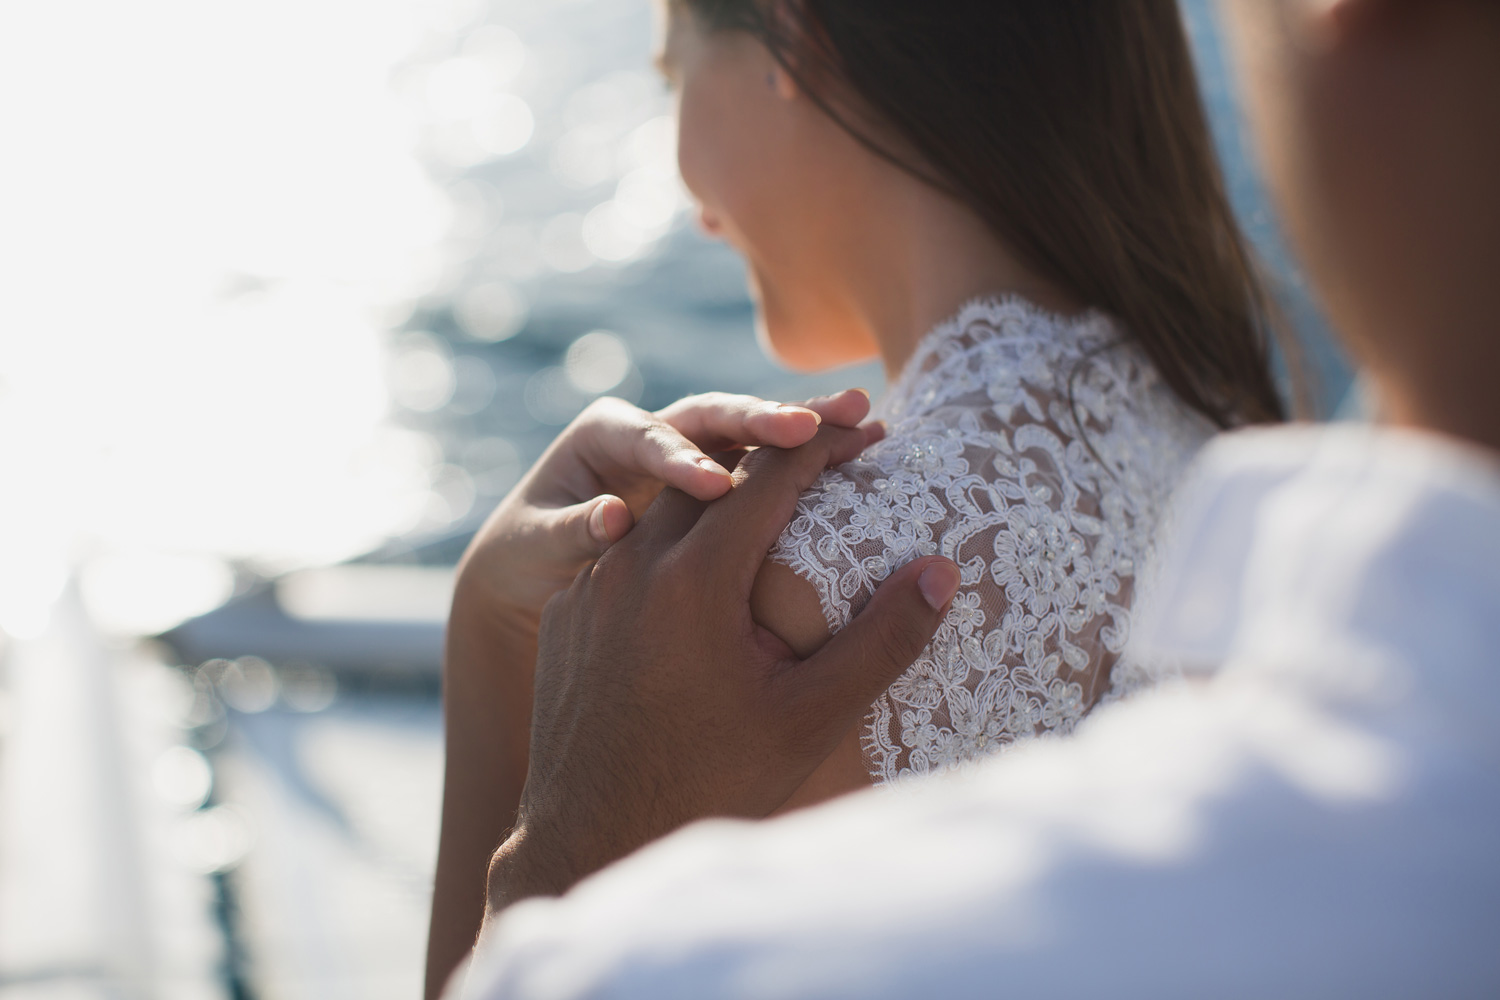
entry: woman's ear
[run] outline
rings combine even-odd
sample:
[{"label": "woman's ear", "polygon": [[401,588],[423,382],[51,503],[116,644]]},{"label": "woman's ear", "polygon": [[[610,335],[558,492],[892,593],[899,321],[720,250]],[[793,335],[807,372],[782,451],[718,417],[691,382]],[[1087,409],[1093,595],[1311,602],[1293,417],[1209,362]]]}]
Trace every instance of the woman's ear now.
[{"label": "woman's ear", "polygon": [[808,24],[802,0],[775,0],[764,10],[771,60],[771,65],[767,77],[768,88],[778,97],[784,100],[794,100],[802,90],[794,73],[806,39],[801,37]]},{"label": "woman's ear", "polygon": [[785,67],[775,62],[768,74],[767,80],[768,86],[777,96],[784,100],[792,100],[798,96],[799,89],[795,80]]}]

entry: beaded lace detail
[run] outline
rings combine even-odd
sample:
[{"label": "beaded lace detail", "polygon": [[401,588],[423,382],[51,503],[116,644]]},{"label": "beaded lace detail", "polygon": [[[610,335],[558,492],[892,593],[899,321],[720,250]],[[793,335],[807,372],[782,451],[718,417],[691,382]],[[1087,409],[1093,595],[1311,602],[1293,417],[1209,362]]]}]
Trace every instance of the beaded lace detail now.
[{"label": "beaded lace detail", "polygon": [[1172,488],[1211,428],[1179,402],[1145,357],[1105,315],[1063,318],[1013,298],[975,301],[927,336],[880,406],[890,434],[855,461],[828,472],[802,497],[792,521],[769,556],[814,584],[830,627],[835,633],[860,612],[882,580],[914,558],[941,553],[963,567],[962,586],[944,623],[917,663],[876,702],[865,722],[862,743],[870,774],[878,783],[957,765],[1046,732],[1067,733],[1096,703],[1126,695],[1151,682],[1150,672],[1123,656],[1139,574]]}]

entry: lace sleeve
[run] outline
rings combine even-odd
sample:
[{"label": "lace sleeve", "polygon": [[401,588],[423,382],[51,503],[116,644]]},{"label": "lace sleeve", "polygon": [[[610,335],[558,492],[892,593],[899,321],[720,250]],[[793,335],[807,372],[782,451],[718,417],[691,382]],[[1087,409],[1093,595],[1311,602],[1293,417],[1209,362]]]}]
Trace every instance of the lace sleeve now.
[{"label": "lace sleeve", "polygon": [[[991,753],[1015,741],[1048,732],[1067,732],[1098,702],[1150,681],[1146,672],[1120,658],[1128,638],[1137,564],[1149,551],[1156,516],[1188,455],[1203,439],[1161,413],[1155,381],[1120,372],[1124,362],[1101,366],[1077,380],[1072,402],[1055,388],[1062,361],[1039,351],[1021,355],[1009,345],[985,352],[985,341],[960,344],[948,370],[938,363],[922,385],[893,388],[915,404],[892,416],[890,436],[855,461],[825,474],[805,495],[771,556],[814,585],[829,625],[836,633],[860,612],[883,580],[912,559],[940,553],[962,566],[962,585],[948,616],[918,662],[873,705],[861,739],[867,765],[876,782],[932,771]],[[1080,434],[1074,413],[1082,413],[1089,432]]]},{"label": "lace sleeve", "polygon": [[[1072,519],[1059,508],[1060,493],[1032,456],[1016,460],[994,435],[976,426],[915,428],[901,439],[883,442],[859,461],[827,473],[801,500],[797,513],[771,556],[814,584],[831,630],[839,631],[861,611],[881,582],[902,565],[924,555],[943,554],[963,568],[962,587],[935,639],[914,666],[874,706],[862,740],[868,766],[876,781],[889,781],[909,772],[920,774],[985,754],[1017,739],[1049,730],[1068,730],[1103,693],[1100,686],[1126,638],[1127,566],[1087,543],[1107,535],[1103,521],[1085,514]],[[1037,438],[1031,446],[1066,462],[1057,441]],[[988,466],[990,477],[973,472]]]}]

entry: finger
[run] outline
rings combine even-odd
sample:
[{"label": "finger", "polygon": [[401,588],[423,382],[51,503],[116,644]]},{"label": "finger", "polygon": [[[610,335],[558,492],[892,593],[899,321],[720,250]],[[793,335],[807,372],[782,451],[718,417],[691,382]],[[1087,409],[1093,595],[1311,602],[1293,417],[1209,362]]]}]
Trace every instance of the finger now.
[{"label": "finger", "polygon": [[824,422],[843,427],[854,427],[867,417],[870,411],[870,395],[866,389],[851,389],[836,394],[809,399],[801,405],[819,414]]},{"label": "finger", "polygon": [[900,677],[925,650],[942,621],[961,583],[960,569],[948,559],[933,557],[914,561],[890,575],[861,613],[812,657],[783,675],[783,681],[792,687],[788,697],[793,709],[786,715],[792,724],[801,727],[826,726],[835,738],[858,720],[881,693]]},{"label": "finger", "polygon": [[651,423],[643,428],[617,428],[612,432],[624,439],[617,441],[618,454],[629,454],[638,470],[674,489],[682,491],[699,500],[712,500],[722,496],[733,486],[730,472],[671,425],[647,414]]},{"label": "finger", "polygon": [[713,457],[717,462],[733,474],[749,452],[743,448],[730,451],[716,452]]},{"label": "finger", "polygon": [[745,456],[736,474],[737,484],[730,494],[711,506],[697,522],[692,542],[703,550],[705,566],[711,567],[721,586],[742,589],[747,595],[762,561],[791,518],[798,498],[828,466],[850,461],[864,449],[865,432],[824,425],[812,442],[793,450],[760,449]]},{"label": "finger", "polygon": [[803,406],[776,403],[752,396],[723,393],[708,393],[685,398],[659,412],[657,416],[675,428],[698,447],[710,452],[741,445],[791,447],[804,443],[815,434],[821,418],[816,412]]},{"label": "finger", "polygon": [[531,541],[545,552],[547,561],[561,564],[584,563],[596,558],[630,533],[635,521],[627,504],[616,496],[603,496],[574,506],[536,512],[536,526]]},{"label": "finger", "polygon": [[666,488],[656,499],[638,521],[626,540],[619,547],[651,562],[681,541],[698,522],[708,505],[679,490]]},{"label": "finger", "polygon": [[732,486],[729,472],[656,415],[618,399],[602,398],[589,406],[570,431],[569,436],[587,468],[593,473],[596,488],[600,491],[615,483],[627,483],[644,479],[666,484],[704,499],[712,499],[724,494]]},{"label": "finger", "polygon": [[821,423],[825,421],[848,427],[856,426],[869,412],[869,396],[862,389],[850,391],[811,400],[804,404],[778,404],[751,396],[711,393],[686,398],[659,412],[658,416],[679,431],[696,446],[710,452],[745,446],[797,447],[812,439]]}]

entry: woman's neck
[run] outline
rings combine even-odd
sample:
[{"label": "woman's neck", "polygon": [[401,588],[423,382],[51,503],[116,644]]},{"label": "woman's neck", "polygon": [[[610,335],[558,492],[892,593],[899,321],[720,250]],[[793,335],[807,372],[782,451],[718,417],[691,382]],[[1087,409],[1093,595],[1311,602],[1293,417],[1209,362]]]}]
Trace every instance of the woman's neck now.
[{"label": "woman's neck", "polygon": [[936,326],[953,316],[964,303],[980,297],[1015,295],[1051,311],[1069,315],[1083,310],[1080,303],[1021,263],[1020,258],[965,207],[917,181],[900,197],[885,202],[891,208],[870,222],[880,232],[868,234],[849,257],[854,264],[847,274],[848,293],[879,352],[889,380],[899,376],[920,342]]}]

